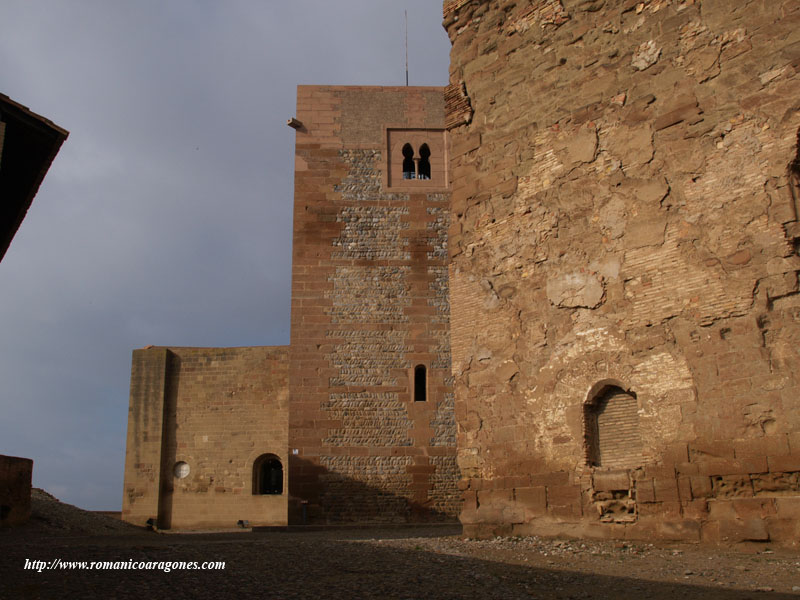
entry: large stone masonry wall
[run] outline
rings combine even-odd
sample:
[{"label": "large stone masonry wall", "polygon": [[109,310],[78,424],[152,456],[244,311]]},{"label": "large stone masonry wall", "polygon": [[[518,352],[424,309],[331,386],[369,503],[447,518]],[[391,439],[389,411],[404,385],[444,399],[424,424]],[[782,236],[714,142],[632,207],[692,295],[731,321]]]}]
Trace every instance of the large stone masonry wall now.
[{"label": "large stone masonry wall", "polygon": [[[142,526],[152,517],[161,528],[194,529],[210,527],[234,528],[239,520],[247,520],[252,525],[286,525],[288,506],[288,349],[283,347],[213,348],[152,347],[133,351],[133,359],[122,519]],[[277,456],[283,466],[283,493],[275,495],[254,494],[254,463],[265,454]]]},{"label": "large stone masonry wall", "polygon": [[[443,88],[400,88],[300,86],[298,90],[295,189],[290,379],[291,399],[289,435],[292,497],[298,504],[291,514],[306,515],[311,521],[399,521],[456,517],[460,508],[455,457],[455,425],[450,368],[447,263],[448,194]],[[400,148],[408,141],[417,153],[424,141],[431,147],[431,180],[402,180]],[[427,400],[414,402],[411,383],[415,366],[424,365],[427,372]]]},{"label": "large stone masonry wall", "polygon": [[449,0],[444,3],[445,26],[453,44],[447,118],[451,136],[452,209],[449,240],[453,364],[464,509],[461,515],[467,535],[509,532],[724,541],[765,540],[788,544],[797,539],[800,513],[800,297],[798,293],[798,145],[800,82],[800,4],[793,1]]}]

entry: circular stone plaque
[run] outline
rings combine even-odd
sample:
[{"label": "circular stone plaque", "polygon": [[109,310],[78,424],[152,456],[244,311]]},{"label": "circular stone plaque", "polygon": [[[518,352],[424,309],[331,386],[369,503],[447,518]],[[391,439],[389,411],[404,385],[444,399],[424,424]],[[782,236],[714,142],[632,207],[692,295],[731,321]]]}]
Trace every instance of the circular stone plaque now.
[{"label": "circular stone plaque", "polygon": [[177,479],[182,479],[188,476],[190,472],[189,464],[183,461],[180,461],[175,464],[173,469],[174,475]]}]

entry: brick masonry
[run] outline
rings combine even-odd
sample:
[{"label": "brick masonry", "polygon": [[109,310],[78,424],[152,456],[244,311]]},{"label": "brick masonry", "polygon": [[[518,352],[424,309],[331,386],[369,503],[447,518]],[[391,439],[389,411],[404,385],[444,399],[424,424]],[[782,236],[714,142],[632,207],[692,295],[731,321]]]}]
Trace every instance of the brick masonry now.
[{"label": "brick masonry", "polygon": [[[296,152],[290,379],[290,489],[293,501],[305,503],[308,518],[315,521],[397,521],[453,518],[459,510],[455,456],[455,420],[450,371],[447,242],[449,188],[442,88],[402,88],[299,86],[298,91]],[[402,146],[410,143],[417,158],[423,143],[430,148],[431,179],[402,179]],[[413,370],[423,364],[427,374],[427,400],[415,401],[412,390]]]},{"label": "brick masonry", "polygon": [[[465,532],[470,535],[510,532],[720,541],[769,540],[780,543],[797,540],[800,463],[798,240],[798,145],[800,81],[800,5],[794,1],[665,0],[585,2],[550,0],[445,1],[444,23],[453,45],[446,121],[450,132],[452,197],[449,236],[453,371]],[[641,446],[634,464],[592,466],[587,406],[612,387],[635,396]]]}]

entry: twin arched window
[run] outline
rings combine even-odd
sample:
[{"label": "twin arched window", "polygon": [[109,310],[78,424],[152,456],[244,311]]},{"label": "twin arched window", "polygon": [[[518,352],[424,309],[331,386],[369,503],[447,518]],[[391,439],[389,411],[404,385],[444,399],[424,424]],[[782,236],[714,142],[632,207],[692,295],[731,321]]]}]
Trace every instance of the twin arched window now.
[{"label": "twin arched window", "polygon": [[422,180],[431,180],[431,174],[430,157],[431,153],[428,145],[423,143],[418,150],[418,156],[415,156],[414,150],[410,143],[406,143],[402,148],[403,162],[403,180],[417,179]]}]

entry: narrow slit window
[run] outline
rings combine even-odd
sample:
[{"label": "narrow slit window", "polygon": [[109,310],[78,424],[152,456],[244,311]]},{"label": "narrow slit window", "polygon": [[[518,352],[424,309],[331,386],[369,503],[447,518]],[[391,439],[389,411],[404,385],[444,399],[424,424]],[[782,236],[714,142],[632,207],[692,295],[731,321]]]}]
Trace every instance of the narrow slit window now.
[{"label": "narrow slit window", "polygon": [[431,180],[431,171],[430,158],[431,152],[427,144],[423,144],[419,150],[420,157],[418,167],[418,179],[427,180]]},{"label": "narrow slit window", "polygon": [[427,374],[425,365],[417,365],[414,369],[414,400],[417,402],[424,402],[427,398]]},{"label": "narrow slit window", "polygon": [[279,495],[283,493],[283,469],[282,464],[279,458],[272,454],[261,455],[254,463],[253,470],[253,495]]},{"label": "narrow slit window", "polygon": [[407,142],[402,148],[403,160],[403,179],[416,179],[416,165],[413,157],[414,153],[412,146]]}]

